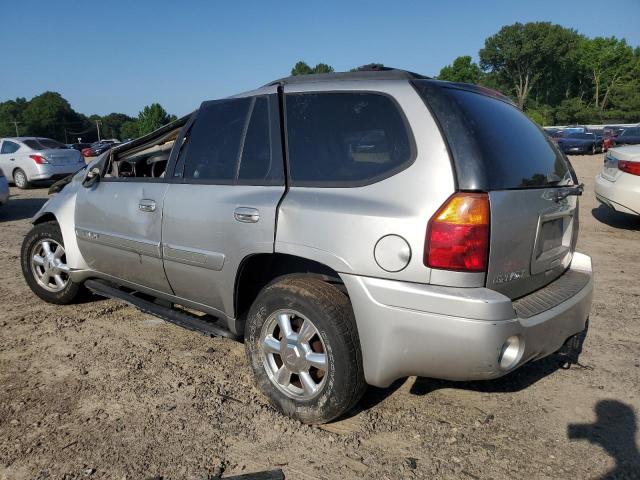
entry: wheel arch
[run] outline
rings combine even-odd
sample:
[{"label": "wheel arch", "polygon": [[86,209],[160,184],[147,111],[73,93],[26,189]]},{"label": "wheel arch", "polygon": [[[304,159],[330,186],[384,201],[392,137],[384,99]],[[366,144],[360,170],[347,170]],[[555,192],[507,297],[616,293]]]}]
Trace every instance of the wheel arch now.
[{"label": "wheel arch", "polygon": [[339,273],[329,266],[315,260],[299,256],[281,253],[263,253],[246,256],[242,261],[237,271],[234,287],[234,313],[236,319],[243,321],[250,307],[261,290],[275,279],[283,276],[296,274],[313,276],[333,285],[348,294]]}]

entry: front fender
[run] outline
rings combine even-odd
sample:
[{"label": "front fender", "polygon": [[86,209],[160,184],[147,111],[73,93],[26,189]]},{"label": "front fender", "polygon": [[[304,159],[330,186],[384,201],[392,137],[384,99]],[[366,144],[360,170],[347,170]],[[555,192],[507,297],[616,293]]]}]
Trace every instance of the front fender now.
[{"label": "front fender", "polygon": [[53,216],[59,225],[63,237],[65,249],[67,265],[73,269],[82,270],[89,268],[84,259],[79,249],[75,233],[75,207],[77,195],[77,185],[69,184],[64,189],[48,200],[36,214],[31,219],[31,224],[36,224],[48,217]]}]

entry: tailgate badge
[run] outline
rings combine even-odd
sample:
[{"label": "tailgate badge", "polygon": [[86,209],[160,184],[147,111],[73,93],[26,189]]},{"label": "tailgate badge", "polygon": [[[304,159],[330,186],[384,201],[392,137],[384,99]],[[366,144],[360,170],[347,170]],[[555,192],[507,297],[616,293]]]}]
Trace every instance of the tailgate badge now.
[{"label": "tailgate badge", "polygon": [[517,280],[525,276],[525,270],[518,270],[520,271],[506,272],[502,272],[497,274],[494,279],[494,284],[500,284],[509,282]]}]

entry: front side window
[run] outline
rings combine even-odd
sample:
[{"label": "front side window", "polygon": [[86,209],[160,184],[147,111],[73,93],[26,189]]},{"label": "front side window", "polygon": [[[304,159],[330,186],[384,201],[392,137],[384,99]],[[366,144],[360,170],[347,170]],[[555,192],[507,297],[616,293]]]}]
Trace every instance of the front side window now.
[{"label": "front side window", "polygon": [[245,125],[251,104],[251,98],[242,98],[203,104],[191,131],[185,153],[185,163],[184,178],[215,183],[231,183],[235,177],[238,157]]},{"label": "front side window", "polygon": [[279,185],[284,184],[284,172],[281,153],[274,154],[280,146],[278,131],[272,128],[272,122],[277,120],[277,114],[273,109],[277,107],[274,98],[272,103],[267,96],[260,96],[203,103],[179,156],[175,174],[179,176],[184,161],[184,172],[183,177],[197,182],[218,184]]},{"label": "front side window", "polygon": [[19,144],[9,141],[5,140],[4,142],[3,140],[2,146],[0,152],[2,154],[10,154],[16,152],[19,148]]},{"label": "front side window", "polygon": [[389,97],[383,94],[364,92],[328,92],[319,93],[287,94],[286,99],[288,145],[291,181],[294,186],[348,187],[370,184],[388,177],[404,169],[414,160],[414,149],[408,126],[397,104]]}]

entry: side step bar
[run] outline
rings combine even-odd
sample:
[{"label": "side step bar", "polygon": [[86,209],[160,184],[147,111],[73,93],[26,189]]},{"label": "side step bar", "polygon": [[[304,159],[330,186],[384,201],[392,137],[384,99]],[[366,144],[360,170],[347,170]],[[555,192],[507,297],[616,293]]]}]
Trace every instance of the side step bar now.
[{"label": "side step bar", "polygon": [[236,340],[239,338],[228,330],[213,323],[202,319],[196,316],[154,303],[126,292],[104,281],[96,279],[90,279],[85,282],[85,286],[94,293],[100,296],[122,300],[132,305],[141,311],[190,330],[195,331],[211,336],[216,336],[230,338]]}]

